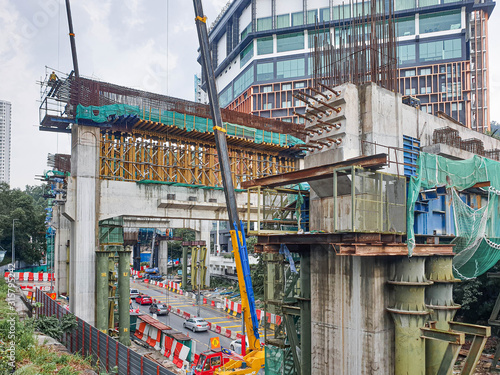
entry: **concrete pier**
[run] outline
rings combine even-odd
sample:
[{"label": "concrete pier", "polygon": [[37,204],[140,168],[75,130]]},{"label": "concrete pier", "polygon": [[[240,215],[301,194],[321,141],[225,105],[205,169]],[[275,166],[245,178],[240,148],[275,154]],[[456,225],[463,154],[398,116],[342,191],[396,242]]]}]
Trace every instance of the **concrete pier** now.
[{"label": "concrete pier", "polygon": [[315,246],[311,248],[311,328],[312,342],[311,353],[312,359],[311,374],[377,375],[394,375],[394,327],[385,309],[390,303],[390,298],[385,281],[389,278],[391,261],[384,257],[360,257],[336,255],[331,247]]},{"label": "concrete pier", "polygon": [[70,300],[70,310],[80,318],[93,325],[95,324],[95,253],[98,241],[96,233],[98,223],[97,216],[99,201],[99,172],[98,174],[100,129],[93,127],[81,126],[73,126],[72,135],[71,176],[69,180],[69,192],[73,198],[73,202],[67,202],[65,215],[71,220],[70,263],[70,280],[69,284]]}]

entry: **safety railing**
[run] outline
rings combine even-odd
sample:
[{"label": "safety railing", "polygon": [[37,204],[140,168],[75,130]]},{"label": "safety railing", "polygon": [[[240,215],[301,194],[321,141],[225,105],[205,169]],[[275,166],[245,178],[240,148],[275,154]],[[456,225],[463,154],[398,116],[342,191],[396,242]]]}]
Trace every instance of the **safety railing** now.
[{"label": "safety railing", "polygon": [[250,218],[250,210],[254,209],[251,203],[251,196],[256,193],[258,198],[257,205],[257,218],[256,227],[252,227],[253,223],[247,222],[248,234],[279,233],[288,233],[307,232],[309,229],[309,191],[284,188],[265,188],[258,186],[248,188],[248,218]]}]

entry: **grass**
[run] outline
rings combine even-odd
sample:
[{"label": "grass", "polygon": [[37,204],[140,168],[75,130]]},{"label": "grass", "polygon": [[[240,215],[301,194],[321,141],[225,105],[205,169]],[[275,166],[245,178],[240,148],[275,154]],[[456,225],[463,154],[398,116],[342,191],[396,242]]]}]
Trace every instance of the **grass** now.
[{"label": "grass", "polygon": [[[16,367],[15,375],[51,375],[56,373],[60,375],[76,375],[87,369],[92,369],[90,358],[84,358],[77,354],[70,354],[58,351],[52,347],[40,345],[36,342],[33,326],[33,320],[31,319],[20,321],[17,314],[12,315],[13,311],[10,307],[6,300],[8,292],[8,287],[3,277],[0,277],[0,318],[0,351],[0,374],[7,374],[11,368],[8,363],[7,355],[1,351],[10,343],[11,339],[8,334],[15,323]],[[8,318],[14,317],[14,322]]]}]

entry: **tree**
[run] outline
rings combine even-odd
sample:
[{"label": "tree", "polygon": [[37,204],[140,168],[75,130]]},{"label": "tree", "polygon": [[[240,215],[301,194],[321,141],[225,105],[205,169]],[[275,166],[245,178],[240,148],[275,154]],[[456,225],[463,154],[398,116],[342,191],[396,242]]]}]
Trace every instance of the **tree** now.
[{"label": "tree", "polygon": [[[45,236],[45,213],[40,204],[37,204],[31,195],[18,189],[10,189],[8,184],[2,182],[0,185],[0,246],[10,252],[12,245],[12,230],[13,220],[16,219],[15,224],[15,238],[16,260],[23,260],[29,264],[37,263],[42,257],[46,247]],[[31,193],[38,189],[30,188]]]},{"label": "tree", "polygon": [[182,258],[182,242],[185,241],[195,241],[195,233],[193,230],[185,228],[174,228],[174,237],[182,237],[182,241],[176,241],[172,241],[169,245],[169,257],[173,259]]},{"label": "tree", "polygon": [[[486,273],[474,279],[463,281],[454,285],[453,295],[454,297],[454,302],[461,305],[461,309],[457,310],[457,315],[455,319],[461,321],[474,324],[486,324],[491,313],[497,297],[500,292],[500,279],[496,278],[488,278]],[[500,270],[500,265],[498,264],[488,271],[497,274]]]}]

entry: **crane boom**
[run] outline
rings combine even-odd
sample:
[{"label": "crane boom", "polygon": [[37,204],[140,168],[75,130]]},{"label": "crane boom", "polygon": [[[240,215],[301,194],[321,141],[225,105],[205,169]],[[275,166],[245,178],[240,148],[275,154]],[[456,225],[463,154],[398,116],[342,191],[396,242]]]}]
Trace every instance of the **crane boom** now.
[{"label": "crane boom", "polygon": [[223,127],[212,62],[210,55],[208,33],[206,25],[206,18],[203,13],[201,0],[193,0],[197,30],[200,45],[202,66],[205,74],[209,101],[213,121],[216,144],[229,219],[230,230],[238,277],[244,319],[250,350],[261,350],[259,338],[258,323],[255,306],[255,300],[251,281],[247,250],[243,226],[238,217],[235,192],[231,172],[225,129]]}]

